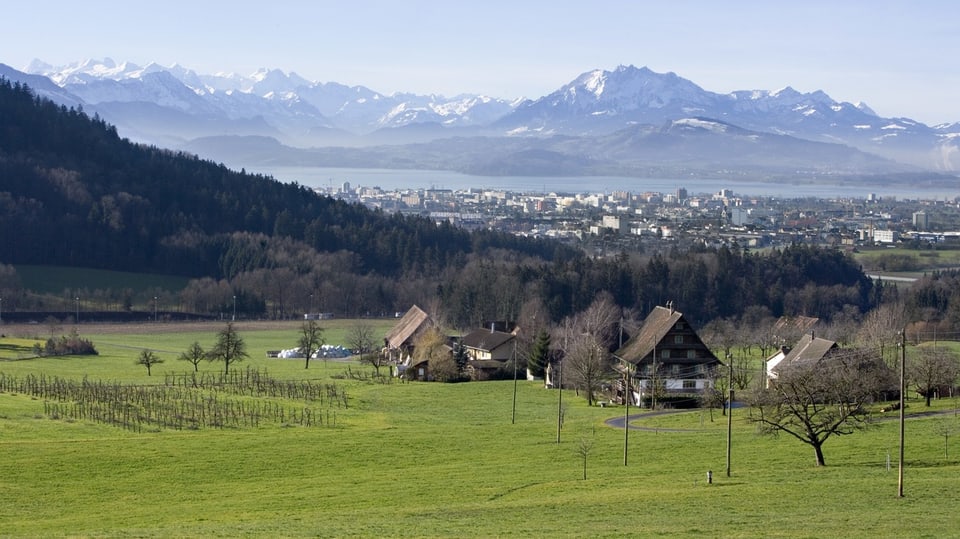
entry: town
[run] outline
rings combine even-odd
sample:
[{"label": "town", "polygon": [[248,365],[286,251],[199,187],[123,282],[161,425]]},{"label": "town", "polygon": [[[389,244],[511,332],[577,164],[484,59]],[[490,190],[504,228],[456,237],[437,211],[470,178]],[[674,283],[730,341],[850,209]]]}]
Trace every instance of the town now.
[{"label": "town", "polygon": [[725,188],[711,194],[694,194],[681,187],[671,193],[614,191],[609,193],[528,193],[497,190],[410,189],[391,191],[375,187],[352,187],[347,181],[338,187],[316,188],[319,193],[388,212],[415,213],[466,228],[491,228],[525,236],[552,238],[581,245],[595,256],[615,255],[621,252],[654,252],[675,247],[737,245],[742,248],[780,247],[797,242],[851,249],[865,245],[960,246],[960,195],[951,199],[912,199],[884,198],[867,191],[862,198],[792,198],[742,195]]}]

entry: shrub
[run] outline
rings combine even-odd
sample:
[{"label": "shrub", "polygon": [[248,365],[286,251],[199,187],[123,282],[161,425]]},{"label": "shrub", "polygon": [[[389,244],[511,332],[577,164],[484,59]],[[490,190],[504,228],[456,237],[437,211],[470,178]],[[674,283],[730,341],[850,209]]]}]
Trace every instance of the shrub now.
[{"label": "shrub", "polygon": [[90,340],[80,337],[74,329],[70,335],[62,336],[57,339],[50,338],[46,342],[41,355],[59,356],[64,355],[99,355],[93,344]]}]

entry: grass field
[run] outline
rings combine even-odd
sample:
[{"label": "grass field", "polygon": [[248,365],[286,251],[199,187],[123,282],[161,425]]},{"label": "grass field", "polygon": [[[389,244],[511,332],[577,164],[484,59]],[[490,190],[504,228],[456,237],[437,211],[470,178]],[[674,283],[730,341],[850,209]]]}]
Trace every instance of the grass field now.
[{"label": "grass field", "polygon": [[[625,413],[623,409],[590,407],[572,391],[564,391],[565,421],[557,444],[558,393],[531,381],[517,384],[515,422],[513,381],[454,384],[381,382],[340,377],[345,370],[371,370],[352,362],[314,360],[306,371],[302,360],[266,359],[266,350],[293,347],[298,326],[240,327],[251,357],[237,368],[265,369],[277,378],[337,381],[350,393],[348,408],[334,408],[336,424],[311,427],[274,423],[249,428],[151,429],[135,432],[88,421],[55,419],[45,415],[43,398],[0,392],[0,537],[117,537],[464,537],[534,536],[603,537],[942,537],[956,535],[960,498],[956,493],[960,446],[943,432],[960,434],[953,398],[934,402],[941,414],[908,421],[904,498],[897,498],[897,421],[879,421],[869,430],[826,442],[827,467],[814,468],[812,451],[792,438],[759,437],[741,409],[734,410],[731,476],[725,476],[726,418],[697,411],[633,420],[629,435],[628,464],[624,466],[624,431],[606,426],[606,419]],[[0,361],[0,373],[10,376],[38,375],[109,380],[138,385],[161,384],[164,373],[182,372],[192,365],[172,359],[195,340],[208,347],[219,325],[189,330],[80,328],[97,346],[100,356]],[[152,378],[133,361],[142,347],[158,350],[166,362],[155,367]],[[589,446],[585,481],[579,448]],[[348,327],[345,320],[340,328],[328,327],[328,342]],[[907,408],[912,415],[926,410],[918,399]],[[0,346],[19,346],[27,343],[3,338]],[[713,484],[706,484],[706,471],[713,470]],[[214,372],[218,364],[201,365]]]}]

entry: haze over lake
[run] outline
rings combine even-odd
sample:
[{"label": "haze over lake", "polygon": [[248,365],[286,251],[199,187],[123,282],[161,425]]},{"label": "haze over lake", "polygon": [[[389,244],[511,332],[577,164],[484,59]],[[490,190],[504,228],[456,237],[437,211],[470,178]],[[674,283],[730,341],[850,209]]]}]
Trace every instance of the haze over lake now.
[{"label": "haze over lake", "polygon": [[578,177],[534,176],[475,176],[447,171],[276,166],[248,168],[248,172],[254,172],[272,176],[282,182],[295,182],[312,188],[337,189],[347,182],[352,187],[378,187],[387,190],[430,188],[460,190],[473,189],[489,189],[531,193],[570,193],[628,191],[634,193],[648,192],[673,193],[680,187],[686,188],[689,194],[715,193],[722,189],[729,189],[739,195],[791,198],[815,197],[824,198],[842,197],[865,198],[871,193],[887,198],[910,199],[951,199],[960,195],[960,184],[951,189],[940,185],[875,185],[871,186],[831,183],[825,178],[821,184],[806,180],[770,182],[703,178],[675,179],[637,178],[610,176]]}]

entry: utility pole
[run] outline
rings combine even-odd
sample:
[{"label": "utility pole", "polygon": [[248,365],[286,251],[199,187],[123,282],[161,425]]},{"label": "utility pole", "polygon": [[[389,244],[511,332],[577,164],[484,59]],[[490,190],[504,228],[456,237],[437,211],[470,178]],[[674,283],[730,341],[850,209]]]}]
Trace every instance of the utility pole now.
[{"label": "utility pole", "polygon": [[728,383],[729,391],[727,417],[728,420],[727,429],[726,462],[726,474],[729,478],[731,474],[732,430],[732,407],[734,399],[733,378],[733,369],[732,360],[729,352],[726,357],[728,364]]},{"label": "utility pole", "polygon": [[906,377],[905,368],[905,362],[906,358],[905,349],[905,327],[900,333],[900,389],[899,412],[899,455],[898,478],[898,492],[897,496],[903,498],[903,489],[904,455],[905,435],[904,425],[905,423],[905,394],[906,388],[905,381]]},{"label": "utility pole", "polygon": [[657,338],[655,334],[654,336],[652,362],[652,375],[649,382],[651,393],[651,402],[650,411],[656,411],[656,400],[658,377],[657,352]]},{"label": "utility pole", "polygon": [[558,361],[558,381],[557,385],[558,391],[558,410],[557,433],[557,444],[560,444],[561,438],[562,416],[562,365],[563,359]]},{"label": "utility pole", "polygon": [[624,444],[623,465],[628,466],[628,452],[629,430],[629,408],[631,396],[630,391],[630,369],[625,366],[624,371],[625,388],[624,395],[625,408],[624,423]]},{"label": "utility pole", "polygon": [[517,387],[517,352],[516,339],[514,339],[513,357],[514,369],[514,377],[513,398],[512,415],[512,419],[511,424],[515,424],[516,409]]}]

